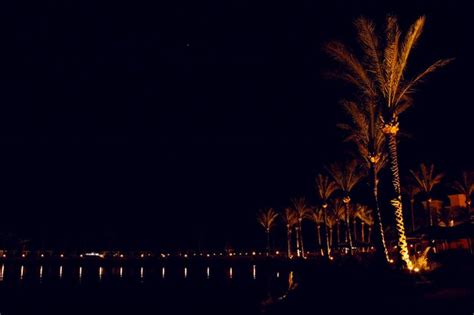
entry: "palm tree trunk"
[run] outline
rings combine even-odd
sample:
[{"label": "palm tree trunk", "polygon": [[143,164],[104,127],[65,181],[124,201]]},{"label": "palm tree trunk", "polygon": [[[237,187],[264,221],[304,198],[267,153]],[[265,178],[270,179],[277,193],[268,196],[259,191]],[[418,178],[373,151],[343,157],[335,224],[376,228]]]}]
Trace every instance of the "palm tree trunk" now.
[{"label": "palm tree trunk", "polygon": [[406,238],[401,194],[399,170],[396,131],[391,130],[398,128],[393,120],[389,126],[390,131],[386,133],[389,152],[389,156],[392,179],[392,183],[394,195],[391,202],[395,216],[397,234],[398,238],[398,244],[399,263],[404,264],[411,270],[413,267],[408,254],[408,248]]},{"label": "palm tree trunk", "polygon": [[429,217],[429,221],[431,228],[433,225],[433,217],[432,215],[430,198],[429,197],[426,201],[427,205],[427,208]]},{"label": "palm tree trunk", "polygon": [[[370,171],[372,179],[371,181],[373,197],[374,221],[375,244],[376,252],[380,254],[380,261],[387,263],[389,262],[388,250],[386,245],[383,225],[382,220],[379,200],[378,195],[378,176],[375,163],[371,163]],[[370,243],[371,233],[371,227],[369,226],[368,240],[367,243]],[[385,258],[384,260],[382,257],[382,253]]]},{"label": "palm tree trunk", "polygon": [[353,219],[353,234],[354,238],[353,239],[355,243],[357,240],[357,231],[356,226],[357,228],[357,222],[355,216]]},{"label": "palm tree trunk", "polygon": [[297,255],[297,257],[299,257],[301,256],[300,242],[300,238],[299,227],[295,227],[296,233],[295,232],[296,238]]},{"label": "palm tree trunk", "polygon": [[302,221],[300,218],[299,223],[299,229],[300,237],[299,237],[301,245],[300,247],[301,251],[301,255],[304,259],[305,256],[303,240],[302,233],[302,226],[301,221]]},{"label": "palm tree trunk", "polygon": [[368,232],[367,243],[370,244],[371,240],[372,229],[371,226],[368,226]]},{"label": "palm tree trunk", "polygon": [[352,239],[350,231],[349,206],[349,202],[345,203],[345,207],[346,225],[346,236],[348,240],[350,249],[349,252],[351,256],[352,254],[352,248],[353,246]]},{"label": "palm tree trunk", "polygon": [[340,224],[338,220],[336,227],[337,245],[338,244],[339,246],[340,242]]},{"label": "palm tree trunk", "polygon": [[291,227],[289,226],[287,226],[287,257],[290,258],[291,258]]},{"label": "palm tree trunk", "polygon": [[361,240],[364,244],[365,242],[365,233],[364,229],[365,227],[365,223],[363,222],[361,222]]},{"label": "palm tree trunk", "polygon": [[318,245],[320,249],[322,249],[321,242],[321,231],[320,226],[321,225],[317,224],[317,235]]},{"label": "palm tree trunk", "polygon": [[331,228],[329,228],[329,232],[330,242],[329,241],[331,248],[333,245],[333,229]]},{"label": "palm tree trunk", "polygon": [[270,233],[269,229],[266,230],[267,238],[267,256],[271,255],[270,254]]},{"label": "palm tree trunk", "polygon": [[326,205],[323,209],[323,216],[325,227],[325,232],[326,248],[326,252],[328,259],[330,256],[330,247],[328,233],[327,216],[327,214]]}]

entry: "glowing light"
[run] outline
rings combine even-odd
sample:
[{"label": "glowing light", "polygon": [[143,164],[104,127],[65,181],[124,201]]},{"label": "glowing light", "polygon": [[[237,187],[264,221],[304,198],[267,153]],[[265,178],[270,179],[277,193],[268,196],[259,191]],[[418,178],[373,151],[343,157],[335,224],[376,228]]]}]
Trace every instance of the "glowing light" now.
[{"label": "glowing light", "polygon": [[22,258],[25,258],[26,256],[26,254],[22,254]]},{"label": "glowing light", "polygon": [[140,278],[143,279],[144,275],[144,269],[142,266],[140,269]]},{"label": "glowing light", "polygon": [[60,254],[60,257],[63,258],[64,258],[64,254]]},{"label": "glowing light", "polygon": [[210,277],[210,267],[207,267],[206,273],[207,277],[208,280]]},{"label": "glowing light", "polygon": [[[281,253],[278,251],[275,252],[277,256],[278,255]],[[308,251],[308,253],[309,253],[309,252]]]},{"label": "glowing light", "polygon": [[184,254],[184,258],[188,258],[188,255],[186,254]]},{"label": "glowing light", "polygon": [[5,254],[3,254],[2,257],[5,258],[8,256]]},{"label": "glowing light", "polygon": [[44,254],[39,255],[42,257],[40,258],[44,258]]},{"label": "glowing light", "polygon": [[164,280],[165,276],[165,271],[166,273],[165,267],[162,267],[162,277]]},{"label": "glowing light", "polygon": [[22,265],[20,269],[20,280],[22,280],[24,276],[24,266]]},{"label": "glowing light", "polygon": [[161,256],[163,259],[164,257],[165,259],[166,255],[162,253]]},{"label": "glowing light", "polygon": [[40,266],[39,272],[39,276],[40,280],[42,279],[43,275],[43,266]]},{"label": "glowing light", "polygon": [[123,276],[123,267],[120,267],[119,272],[120,278],[124,277]]},{"label": "glowing light", "polygon": [[99,267],[99,279],[102,280],[103,276],[103,267]]},{"label": "glowing light", "polygon": [[254,252],[253,250],[252,255],[255,256],[256,254],[255,250]]},{"label": "glowing light", "polygon": [[80,266],[79,269],[79,281],[83,280],[82,279],[82,277],[83,271],[82,266]]},{"label": "glowing light", "polygon": [[210,257],[210,254],[205,255],[208,257]]},{"label": "glowing light", "polygon": [[142,258],[146,257],[145,256],[143,253],[139,256]]},{"label": "glowing light", "polygon": [[187,267],[184,267],[184,277],[186,280],[188,272]]},{"label": "glowing light", "polygon": [[3,281],[4,279],[4,266],[3,263],[0,269],[0,281]]},{"label": "glowing light", "polygon": [[83,254],[80,254],[80,258],[83,258]]},{"label": "glowing light", "polygon": [[393,264],[395,262],[393,261],[395,260],[391,259],[390,258],[389,263]]},{"label": "glowing light", "polygon": [[419,272],[421,270],[417,267],[415,267],[414,270],[415,272]]},{"label": "glowing light", "polygon": [[278,271],[276,274],[277,279],[278,278],[280,277],[280,273]]},{"label": "glowing light", "polygon": [[59,278],[61,279],[63,275],[63,266],[60,266],[59,269]]},{"label": "glowing light", "polygon": [[231,266],[229,269],[229,278],[232,279],[233,277],[233,269]]},{"label": "glowing light", "polygon": [[253,265],[252,267],[252,271],[253,279],[256,279],[256,265]]},{"label": "glowing light", "polygon": [[120,258],[124,258],[124,255],[122,254],[120,254]]}]

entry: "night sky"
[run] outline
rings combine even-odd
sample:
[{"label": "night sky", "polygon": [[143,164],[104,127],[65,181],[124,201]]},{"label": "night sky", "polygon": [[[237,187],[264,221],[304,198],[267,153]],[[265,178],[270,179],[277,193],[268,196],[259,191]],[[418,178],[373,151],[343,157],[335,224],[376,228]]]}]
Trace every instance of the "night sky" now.
[{"label": "night sky", "polygon": [[457,57],[455,62],[432,76],[419,88],[413,108],[402,116],[401,128],[412,136],[402,139],[400,154],[403,174],[422,161],[432,161],[452,174],[472,167],[472,76],[474,72],[473,26],[471,19],[474,6],[472,1],[413,1],[391,5],[362,1],[287,1],[286,5],[273,1],[240,1],[151,1],[144,3],[113,1],[13,1],[10,5],[2,4],[2,22],[0,129],[0,234],[5,244],[16,238],[30,239],[35,246],[58,247],[81,246],[87,248],[108,247],[167,249],[223,248],[227,241],[237,248],[263,246],[264,237],[255,220],[256,210],[266,207],[284,208],[292,197],[305,196],[314,204],[314,176],[325,164],[348,155],[336,123],[344,120],[337,100],[350,95],[342,83],[325,80],[324,73],[335,66],[322,52],[322,45],[333,38],[354,44],[353,19],[363,14],[382,25],[387,12],[397,14],[404,29],[421,14],[427,14],[427,26],[410,62],[409,73],[422,69],[438,58]]}]

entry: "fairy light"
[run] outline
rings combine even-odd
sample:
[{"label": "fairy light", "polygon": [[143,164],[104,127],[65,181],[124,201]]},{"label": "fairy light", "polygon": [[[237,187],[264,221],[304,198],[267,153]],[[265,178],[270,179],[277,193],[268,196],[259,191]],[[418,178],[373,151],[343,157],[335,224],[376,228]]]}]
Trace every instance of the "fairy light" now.
[{"label": "fairy light", "polygon": [[59,271],[59,278],[62,279],[63,273],[63,266],[60,266]]},{"label": "fairy light", "polygon": [[161,275],[162,273],[162,277],[164,280],[166,272],[165,267],[162,267],[162,271]]},{"label": "fairy light", "polygon": [[252,270],[253,279],[255,280],[256,278],[256,265],[253,265]]},{"label": "fairy light", "polygon": [[233,277],[233,269],[231,266],[229,269],[229,278],[232,279]]}]

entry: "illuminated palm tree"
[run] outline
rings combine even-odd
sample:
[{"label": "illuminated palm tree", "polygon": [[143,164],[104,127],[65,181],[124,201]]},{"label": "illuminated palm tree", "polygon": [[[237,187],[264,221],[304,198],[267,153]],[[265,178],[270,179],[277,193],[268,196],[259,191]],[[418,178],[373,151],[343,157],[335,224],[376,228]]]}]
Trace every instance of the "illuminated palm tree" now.
[{"label": "illuminated palm tree", "polygon": [[328,211],[326,218],[326,226],[329,231],[329,237],[328,242],[330,247],[332,248],[333,246],[333,230],[337,220],[336,219],[335,215],[330,211]]},{"label": "illuminated palm tree", "polygon": [[370,243],[371,237],[371,231],[373,224],[374,226],[374,221],[373,214],[371,209],[365,206],[364,205],[359,213],[359,217],[361,221],[362,230],[361,239],[362,237],[362,242],[366,242],[364,232],[365,234],[365,224],[367,224],[368,228],[367,239],[367,243]]},{"label": "illuminated palm tree", "polygon": [[349,243],[350,250],[350,254],[352,254],[352,249],[353,245],[350,230],[350,221],[349,212],[350,206],[349,204],[351,199],[350,194],[353,188],[357,185],[364,175],[358,166],[356,160],[351,160],[353,161],[348,162],[343,166],[336,164],[331,165],[328,170],[331,175],[336,183],[337,187],[342,191],[343,195],[343,202],[345,206],[346,231],[346,235]]},{"label": "illuminated palm tree", "polygon": [[298,198],[296,199],[292,199],[292,203],[297,217],[298,223],[295,227],[296,231],[297,243],[297,256],[305,258],[304,246],[302,234],[302,221],[310,217],[312,210],[307,204],[305,198]]},{"label": "illuminated palm tree", "polygon": [[420,169],[416,171],[410,170],[410,172],[413,176],[415,180],[421,191],[425,194],[426,198],[427,210],[428,210],[430,226],[433,226],[433,217],[431,209],[431,194],[432,190],[435,186],[439,184],[444,176],[443,173],[434,174],[434,164],[429,165],[429,166],[423,163],[420,165]]},{"label": "illuminated palm tree", "polygon": [[317,236],[318,246],[319,246],[321,250],[321,254],[324,255],[324,253],[322,245],[321,226],[325,223],[324,217],[324,210],[315,208],[312,212],[311,215],[311,220],[316,224],[317,232]]},{"label": "illuminated palm tree", "polygon": [[293,227],[297,225],[298,224],[298,220],[296,214],[294,210],[290,208],[285,208],[285,209],[282,215],[282,218],[286,227],[287,231],[287,257],[290,258],[292,257],[291,244],[291,236]]},{"label": "illuminated palm tree", "polygon": [[316,187],[316,192],[322,204],[324,224],[325,224],[326,248],[326,253],[328,258],[330,254],[330,248],[328,238],[328,231],[327,227],[328,225],[326,220],[327,218],[327,213],[328,201],[331,196],[335,191],[337,187],[334,181],[327,176],[322,174],[318,174],[315,181]]},{"label": "illuminated palm tree", "polygon": [[347,132],[346,141],[354,144],[359,157],[363,160],[369,175],[369,182],[371,186],[373,198],[372,202],[375,213],[376,240],[375,245],[377,252],[385,256],[385,262],[389,261],[388,251],[386,245],[378,194],[379,172],[385,167],[387,160],[387,155],[384,150],[385,146],[385,136],[380,126],[380,121],[381,113],[377,103],[366,98],[358,103],[346,100],[342,102],[343,108],[350,118],[349,122],[338,124],[340,128]]},{"label": "illuminated palm tree", "polygon": [[345,67],[345,71],[335,75],[358,88],[363,97],[378,104],[381,111],[382,130],[386,136],[392,178],[393,194],[391,202],[395,215],[398,238],[399,256],[409,269],[413,268],[409,257],[404,225],[400,183],[397,147],[397,136],[399,128],[399,115],[411,105],[410,97],[418,83],[429,74],[449,63],[452,59],[438,60],[413,78],[408,79],[405,75],[408,59],[421,34],[425,21],[425,17],[418,18],[408,31],[402,40],[397,18],[393,16],[388,16],[385,31],[381,36],[384,40],[381,44],[373,22],[363,17],[359,18],[355,21],[358,39],[363,52],[363,58],[358,58],[354,55],[340,42],[335,41],[326,45],[326,50],[334,59]]},{"label": "illuminated palm tree", "polygon": [[257,220],[261,226],[265,229],[265,232],[267,236],[267,257],[270,253],[270,232],[271,230],[274,226],[276,222],[276,218],[278,217],[278,213],[275,212],[273,208],[269,208],[264,211],[260,210],[257,216]]},{"label": "illuminated palm tree", "polygon": [[361,207],[363,207],[363,205],[356,203],[358,204],[353,205],[351,208],[350,214],[352,218],[353,228],[353,239],[356,243],[357,241],[357,219],[361,220],[360,219],[361,213]]},{"label": "illuminated palm tree", "polygon": [[[346,224],[346,215],[345,208],[344,204],[340,198],[334,198],[331,203],[331,205],[336,221],[336,239],[338,246],[341,242],[340,237],[340,223],[343,222]],[[344,242],[348,242],[347,238],[345,238]]]},{"label": "illuminated palm tree", "polygon": [[414,208],[415,198],[421,191],[420,187],[418,185],[412,184],[408,184],[403,187],[402,192],[404,192],[409,199],[410,201],[410,205],[412,232],[415,231],[415,223]]},{"label": "illuminated palm tree", "polygon": [[462,173],[461,180],[455,181],[452,184],[452,188],[458,192],[464,195],[466,199],[465,203],[469,214],[471,213],[471,204],[472,200],[471,198],[474,191],[474,173],[472,172],[466,172],[466,171]]}]

